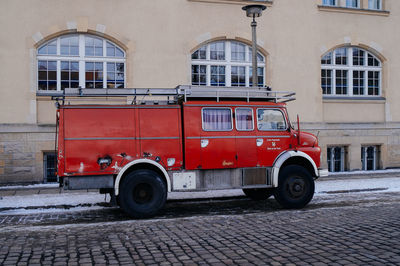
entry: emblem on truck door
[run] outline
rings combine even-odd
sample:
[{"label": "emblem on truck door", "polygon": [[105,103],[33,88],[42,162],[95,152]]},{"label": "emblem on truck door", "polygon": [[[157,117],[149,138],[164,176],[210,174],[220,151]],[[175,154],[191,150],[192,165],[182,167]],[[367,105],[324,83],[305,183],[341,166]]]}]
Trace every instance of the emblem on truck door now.
[{"label": "emblem on truck door", "polygon": [[282,141],[279,139],[267,139],[268,143],[270,143],[270,147],[267,147],[267,150],[281,150],[281,147],[278,146],[277,148],[277,142]]},{"label": "emblem on truck door", "polygon": [[256,142],[257,147],[260,147],[263,143],[263,139],[257,139]]},{"label": "emblem on truck door", "polygon": [[209,142],[209,140],[207,139],[202,139],[201,142],[201,147],[204,148],[208,146]]}]

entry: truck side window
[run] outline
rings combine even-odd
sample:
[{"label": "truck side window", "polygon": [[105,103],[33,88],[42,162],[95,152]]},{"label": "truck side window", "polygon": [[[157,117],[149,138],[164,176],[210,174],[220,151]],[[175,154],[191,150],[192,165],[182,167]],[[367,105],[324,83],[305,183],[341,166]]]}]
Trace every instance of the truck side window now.
[{"label": "truck side window", "polygon": [[203,108],[202,111],[202,126],[203,130],[208,131],[229,131],[233,129],[232,120],[232,112],[230,108]]},{"label": "truck side window", "polygon": [[258,130],[264,131],[277,130],[285,130],[286,128],[286,124],[284,116],[282,112],[278,110],[274,109],[257,109],[257,126]]},{"label": "truck side window", "polygon": [[236,108],[235,112],[236,118],[236,129],[239,131],[249,131],[254,130],[253,114],[253,110],[250,108]]}]

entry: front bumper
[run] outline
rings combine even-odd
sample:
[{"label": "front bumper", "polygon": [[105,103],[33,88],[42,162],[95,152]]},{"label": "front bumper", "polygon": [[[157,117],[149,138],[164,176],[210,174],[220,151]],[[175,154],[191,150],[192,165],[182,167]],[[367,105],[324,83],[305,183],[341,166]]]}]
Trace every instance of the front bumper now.
[{"label": "front bumper", "polygon": [[318,177],[324,177],[329,175],[329,173],[328,169],[318,169]]}]

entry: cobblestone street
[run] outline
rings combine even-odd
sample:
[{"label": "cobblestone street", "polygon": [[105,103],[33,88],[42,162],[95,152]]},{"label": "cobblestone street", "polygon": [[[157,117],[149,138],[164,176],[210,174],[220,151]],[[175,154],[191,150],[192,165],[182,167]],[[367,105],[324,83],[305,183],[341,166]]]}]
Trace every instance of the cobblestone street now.
[{"label": "cobblestone street", "polygon": [[222,265],[226,264],[317,265],[398,265],[400,261],[400,252],[398,248],[400,241],[400,193],[355,193],[351,194],[338,194],[316,199],[304,210],[281,210],[273,199],[262,202],[255,202],[242,197],[211,201],[176,201],[168,203],[163,213],[154,219],[146,220],[131,220],[114,207],[95,211],[71,212],[63,212],[51,214],[9,215],[0,216],[0,240],[2,244],[0,250],[0,265],[42,264],[47,265],[135,264],[140,265],[163,264],[205,264]]}]

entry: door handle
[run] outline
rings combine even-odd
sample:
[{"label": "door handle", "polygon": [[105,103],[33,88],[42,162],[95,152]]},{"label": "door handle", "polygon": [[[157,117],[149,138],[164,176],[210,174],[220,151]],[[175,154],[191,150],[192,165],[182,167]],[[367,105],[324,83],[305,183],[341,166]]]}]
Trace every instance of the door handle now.
[{"label": "door handle", "polygon": [[256,139],[256,143],[257,147],[260,147],[263,143],[263,139],[262,138],[260,139]]}]

